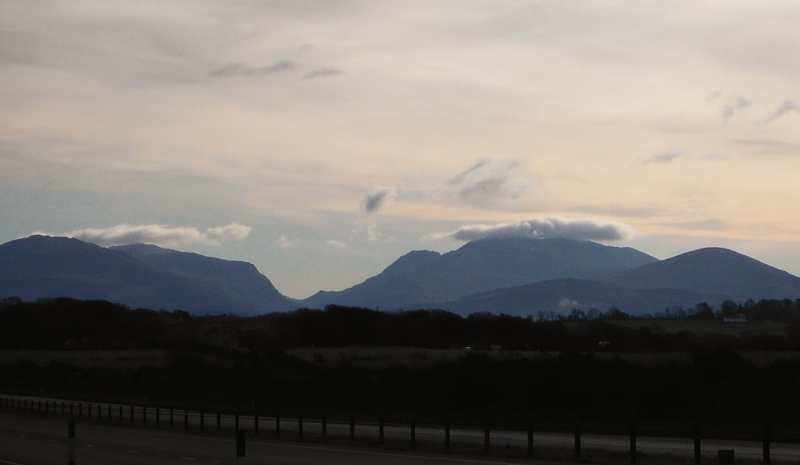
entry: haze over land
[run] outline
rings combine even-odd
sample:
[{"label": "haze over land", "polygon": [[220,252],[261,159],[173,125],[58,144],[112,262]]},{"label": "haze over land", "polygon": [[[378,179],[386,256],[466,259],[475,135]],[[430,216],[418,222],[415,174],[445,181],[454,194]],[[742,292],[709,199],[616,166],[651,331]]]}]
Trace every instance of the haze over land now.
[{"label": "haze over land", "polygon": [[526,1],[503,4],[476,2],[406,4],[392,1],[227,2],[202,4],[180,0],[130,4],[126,2],[57,2],[3,1],[0,17],[0,244],[38,232],[73,237],[105,246],[145,243],[227,259],[251,262],[286,296],[305,299],[319,290],[343,290],[367,280],[412,250],[452,251],[471,240],[489,236],[564,237],[634,248],[661,260],[704,247],[726,247],[796,275],[800,274],[797,174],[800,170],[800,4],[779,1],[582,3]]}]

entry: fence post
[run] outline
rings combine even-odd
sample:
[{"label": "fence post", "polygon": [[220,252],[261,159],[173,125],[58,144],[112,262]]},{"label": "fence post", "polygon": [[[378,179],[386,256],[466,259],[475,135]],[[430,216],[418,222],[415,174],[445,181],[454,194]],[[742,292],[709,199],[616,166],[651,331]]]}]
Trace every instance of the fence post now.
[{"label": "fence post", "polygon": [[156,427],[158,428],[160,425],[160,407],[156,407],[155,410],[155,417]]},{"label": "fence post", "polygon": [[200,431],[203,432],[204,430],[204,411],[202,410],[201,409],[199,413],[200,415]]},{"label": "fence post", "polygon": [[92,404],[89,404],[87,405],[88,419],[92,420]]},{"label": "fence post", "polygon": [[221,430],[221,414],[218,412],[217,411],[216,418],[216,424],[217,432],[220,432]]},{"label": "fence post", "polygon": [[42,404],[40,399],[37,403],[37,412],[41,417],[42,409]]},{"label": "fence post", "polygon": [[74,405],[71,401],[70,406],[70,418],[74,417]]},{"label": "fence post", "polygon": [[415,418],[412,417],[410,425],[410,445],[413,450],[415,447],[415,433],[416,425]]},{"label": "fence post", "polygon": [[61,416],[64,417],[65,415],[65,402],[62,402],[61,405]]},{"label": "fence post", "polygon": [[170,406],[169,413],[169,419],[170,429],[173,429],[174,425],[174,409],[171,407]]},{"label": "fence post", "polygon": [[528,456],[531,457],[533,456],[533,422],[532,420],[528,420],[527,431],[527,440]]},{"label": "fence post", "polygon": [[699,424],[694,424],[694,449],[695,465],[701,465],[701,428]]},{"label": "fence post", "polygon": [[142,406],[142,415],[143,413],[142,424],[144,426],[146,426],[147,416],[147,408],[146,406]]},{"label": "fence post", "polygon": [[255,412],[254,413],[254,434],[257,435],[259,431],[259,415],[257,411]]},{"label": "fence post", "polygon": [[636,465],[636,449],[637,429],[635,423],[631,423],[630,426],[630,465]]},{"label": "fence post", "polygon": [[484,435],[485,449],[485,453],[489,454],[490,450],[490,421],[487,419],[485,422]]},{"label": "fence post", "polygon": [[75,465],[75,420],[70,419],[68,425],[68,461],[69,465]]},{"label": "fence post", "polygon": [[130,407],[130,424],[133,425],[134,423],[134,407],[132,404]]},{"label": "fence post", "polygon": [[355,421],[354,416],[350,415],[350,436],[349,441],[354,444],[355,434]]},{"label": "fence post", "polygon": [[770,465],[770,425],[765,425],[763,429],[763,465]]},{"label": "fence post", "polygon": [[245,457],[245,447],[246,431],[237,429],[236,432],[237,439],[236,444],[236,457]]},{"label": "fence post", "polygon": [[78,406],[78,417],[81,418],[82,418],[82,403],[79,403]]},{"label": "fence post", "polygon": [[236,412],[235,415],[235,430],[238,431],[239,431],[240,422],[239,421],[240,417],[238,412]]},{"label": "fence post", "polygon": [[581,423],[576,421],[575,428],[575,459],[580,461],[581,457]]},{"label": "fence post", "polygon": [[379,443],[383,445],[384,439],[384,416],[380,415],[382,416],[379,416]]},{"label": "fence post", "polygon": [[122,424],[123,422],[123,407],[121,404],[119,407],[119,423]]},{"label": "fence post", "polygon": [[446,452],[450,452],[450,419],[446,417],[445,424],[445,448]]},{"label": "fence post", "polygon": [[110,403],[107,407],[107,412],[108,422],[111,422],[112,420],[112,407]]},{"label": "fence post", "polygon": [[275,417],[275,438],[278,439],[280,438],[280,416],[279,412],[276,412]]},{"label": "fence post", "polygon": [[298,415],[298,439],[301,440],[303,439],[303,419],[302,415]]},{"label": "fence post", "polygon": [[734,465],[734,450],[718,450],[718,461],[719,465]]},{"label": "fence post", "polygon": [[323,413],[322,420],[322,440],[324,441],[326,440],[327,432],[327,416]]},{"label": "fence post", "polygon": [[187,430],[189,429],[189,421],[188,408],[185,408],[184,411],[184,429]]}]

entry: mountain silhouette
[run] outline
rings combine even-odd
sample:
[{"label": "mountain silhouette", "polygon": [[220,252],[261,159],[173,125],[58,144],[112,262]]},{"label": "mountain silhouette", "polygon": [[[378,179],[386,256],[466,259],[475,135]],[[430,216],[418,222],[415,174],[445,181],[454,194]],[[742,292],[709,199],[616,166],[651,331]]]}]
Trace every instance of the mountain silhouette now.
[{"label": "mountain silhouette", "polygon": [[655,258],[634,249],[607,246],[592,242],[560,238],[543,239],[525,238],[487,238],[470,242],[454,251],[443,254],[427,251],[412,252],[400,258],[380,274],[344,291],[318,293],[300,303],[305,306],[318,309],[327,304],[360,306],[390,310],[451,301],[476,293],[561,278],[595,278],[655,262]]},{"label": "mountain silhouette", "polygon": [[280,294],[269,281],[249,263],[229,261],[145,245],[126,246],[109,249],[70,238],[42,236],[32,236],[0,245],[0,296],[18,296],[26,300],[55,297],[69,297],[81,299],[100,299],[135,307],[172,310],[180,308],[195,314],[223,314],[254,315],[272,311],[284,311],[295,307],[292,300]]}]

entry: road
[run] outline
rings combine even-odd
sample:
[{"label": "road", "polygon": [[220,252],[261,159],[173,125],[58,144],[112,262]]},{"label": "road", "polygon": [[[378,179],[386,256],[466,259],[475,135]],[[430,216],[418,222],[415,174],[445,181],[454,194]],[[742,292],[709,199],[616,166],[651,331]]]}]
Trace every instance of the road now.
[{"label": "road", "polygon": [[[526,463],[540,465],[548,465],[553,462],[505,459],[453,457],[442,454],[429,454],[378,450],[352,446],[334,446],[248,439],[245,458],[236,458],[236,443],[232,435],[210,433],[166,431],[97,423],[77,422],[74,443],[76,465],[113,464],[123,465],[192,463],[197,464],[240,464],[248,462],[281,465],[343,464],[366,465],[376,464],[397,465],[433,464],[440,465],[493,465]],[[0,413],[0,465],[47,465],[67,462],[69,449],[68,424],[65,419]]]},{"label": "road", "polygon": [[[74,416],[82,415],[83,420],[77,424],[83,433],[80,437],[80,454],[90,460],[108,460],[108,449],[129,459],[147,456],[150,464],[161,454],[168,458],[222,464],[235,448],[233,433],[236,427],[236,416],[224,414],[218,418],[221,432],[217,432],[217,415],[197,412],[172,411],[172,429],[168,409],[159,410],[157,423],[155,408],[147,408],[146,424],[143,408],[129,406],[111,405],[109,418],[109,406],[75,402],[72,407]],[[281,441],[274,441],[276,418],[261,416],[258,421],[260,434],[254,439],[255,420],[253,416],[240,416],[239,427],[249,430],[248,459],[252,456],[269,458],[268,463],[328,463],[330,456],[347,456],[348,463],[389,463],[386,448],[364,446],[377,444],[379,426],[374,422],[357,422],[355,430],[356,446],[334,447],[322,442],[322,426],[319,418],[308,418],[302,423],[306,444],[298,442],[298,422],[296,418],[281,418]],[[60,454],[52,450],[54,444],[66,445],[66,422],[70,409],[68,401],[62,409],[62,400],[13,396],[12,399],[28,400],[28,414],[2,414],[2,443],[0,451],[11,455],[7,442],[17,451],[16,442],[45,436],[47,444],[29,448],[22,463],[41,463],[30,461],[38,454]],[[637,449],[640,454],[694,457],[693,439],[638,436]],[[761,442],[703,439],[702,455],[709,458],[716,457],[719,449],[733,449],[737,458],[761,459],[763,451]],[[454,427],[451,431],[451,448],[454,453],[481,454],[484,438],[483,429]],[[490,437],[492,450],[511,450],[521,457],[527,449],[527,434],[523,431],[492,430]],[[629,437],[583,433],[581,440],[583,450],[600,449],[626,454],[629,450]],[[571,451],[574,446],[574,435],[567,433],[535,432],[533,439],[534,449],[547,448]],[[417,450],[444,450],[444,428],[421,425],[416,428]],[[407,448],[410,441],[410,425],[386,424],[384,433],[387,443],[393,443],[394,449]],[[776,443],[771,444],[771,456],[774,460],[800,463],[800,444]],[[331,443],[346,443],[350,433],[350,424],[327,422],[327,436]],[[34,422],[26,431],[16,431],[14,426],[28,424]],[[444,454],[436,459],[436,464],[445,459],[463,463]],[[185,455],[187,451],[206,451],[207,455]],[[416,457],[416,462],[396,462],[401,463],[427,463]],[[482,458],[477,463],[497,463]],[[0,455],[0,459],[14,462],[12,458]],[[27,436],[11,440],[14,434]],[[398,457],[415,457],[398,453]],[[39,410],[40,400],[44,406]]]}]

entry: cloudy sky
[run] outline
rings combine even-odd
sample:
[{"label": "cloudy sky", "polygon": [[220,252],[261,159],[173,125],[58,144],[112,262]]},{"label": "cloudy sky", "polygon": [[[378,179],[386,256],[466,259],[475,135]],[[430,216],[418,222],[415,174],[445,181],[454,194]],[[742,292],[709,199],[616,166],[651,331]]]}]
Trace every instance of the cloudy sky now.
[{"label": "cloudy sky", "polygon": [[472,239],[496,234],[563,235],[634,247],[662,259],[703,246],[728,247],[800,275],[800,3],[787,1],[418,1],[345,0],[93,1],[5,0],[0,11],[0,243],[39,232],[76,237],[103,245],[142,242],[254,263],[284,294],[301,299],[320,289],[337,290],[359,283],[412,249],[451,250]]}]

